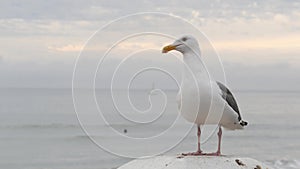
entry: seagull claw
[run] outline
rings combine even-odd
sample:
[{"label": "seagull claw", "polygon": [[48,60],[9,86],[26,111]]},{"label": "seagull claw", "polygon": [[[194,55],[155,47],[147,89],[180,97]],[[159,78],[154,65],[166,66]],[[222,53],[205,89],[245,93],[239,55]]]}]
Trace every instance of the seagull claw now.
[{"label": "seagull claw", "polygon": [[204,153],[204,155],[209,156],[222,156],[220,152],[217,152],[213,153]]},{"label": "seagull claw", "polygon": [[180,157],[191,156],[222,156],[220,152],[210,153],[204,153],[201,151],[202,152],[197,151],[195,152],[183,153],[182,152]]},{"label": "seagull claw", "polygon": [[205,155],[205,154],[201,152],[203,151],[197,151],[195,152],[183,153],[180,155],[185,156],[198,156]]}]

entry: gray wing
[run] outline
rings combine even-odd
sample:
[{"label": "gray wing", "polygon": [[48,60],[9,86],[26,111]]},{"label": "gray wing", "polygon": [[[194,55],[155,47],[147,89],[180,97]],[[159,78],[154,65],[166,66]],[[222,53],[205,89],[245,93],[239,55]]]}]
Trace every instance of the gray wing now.
[{"label": "gray wing", "polygon": [[241,117],[237,103],[233,95],[229,89],[224,85],[220,82],[216,82],[220,89],[221,89],[222,93],[222,97],[228,104],[238,115],[238,119],[240,122],[241,118]]}]

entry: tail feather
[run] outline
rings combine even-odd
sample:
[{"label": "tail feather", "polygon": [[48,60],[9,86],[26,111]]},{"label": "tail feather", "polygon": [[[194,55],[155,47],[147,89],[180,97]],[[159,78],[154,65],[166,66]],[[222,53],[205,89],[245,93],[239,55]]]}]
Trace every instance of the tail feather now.
[{"label": "tail feather", "polygon": [[248,122],[242,120],[239,122],[241,126],[247,126],[248,124]]}]

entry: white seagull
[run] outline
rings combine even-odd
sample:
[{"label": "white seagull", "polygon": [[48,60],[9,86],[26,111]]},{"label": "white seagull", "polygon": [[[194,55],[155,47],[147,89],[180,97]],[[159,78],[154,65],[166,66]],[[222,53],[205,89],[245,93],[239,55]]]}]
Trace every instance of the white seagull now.
[{"label": "white seagull", "polygon": [[[181,115],[187,120],[193,123],[197,124],[198,132],[197,131],[198,141],[198,148],[196,152],[190,153],[184,153],[181,155],[212,155],[221,156],[221,147],[222,127],[232,130],[238,129],[242,129],[249,123],[243,121],[236,101],[231,91],[223,84],[210,78],[201,57],[200,49],[197,40],[193,37],[188,35],[180,38],[170,45],[164,47],[162,51],[164,53],[174,50],[178,51],[183,54],[183,59],[185,66],[183,73],[182,82],[177,97],[178,105]],[[200,146],[201,125],[205,124],[216,124],[219,126],[218,137],[218,148],[216,153],[203,153]]]}]

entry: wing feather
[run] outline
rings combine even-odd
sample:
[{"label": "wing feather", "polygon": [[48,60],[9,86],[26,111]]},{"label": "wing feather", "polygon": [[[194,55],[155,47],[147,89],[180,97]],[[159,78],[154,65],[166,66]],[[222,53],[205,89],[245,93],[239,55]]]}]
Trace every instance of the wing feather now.
[{"label": "wing feather", "polygon": [[240,122],[241,118],[241,117],[239,109],[236,101],[232,93],[225,85],[220,82],[217,82],[217,84],[221,90],[222,92],[222,97],[228,104],[238,115],[238,119]]}]

